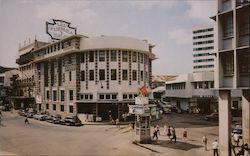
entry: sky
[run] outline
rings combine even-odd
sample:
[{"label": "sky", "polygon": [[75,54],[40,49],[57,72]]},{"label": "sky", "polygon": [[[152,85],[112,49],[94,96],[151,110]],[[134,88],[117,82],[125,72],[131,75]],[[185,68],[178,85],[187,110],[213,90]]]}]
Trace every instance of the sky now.
[{"label": "sky", "polygon": [[35,36],[39,40],[47,42],[50,38],[46,32],[46,21],[52,22],[52,19],[58,19],[70,22],[72,27],[76,27],[78,34],[89,36],[98,36],[102,35],[113,36],[126,36],[138,38],[143,40],[146,39],[151,43],[156,45],[153,51],[158,59],[153,61],[153,74],[157,75],[174,74],[182,74],[192,72],[192,31],[197,28],[205,26],[213,26],[213,22],[209,17],[215,15],[215,6],[216,0],[85,0],[0,0],[0,65],[7,67],[17,67],[15,61],[18,56],[18,50],[19,44],[23,45],[25,41],[34,40]]}]

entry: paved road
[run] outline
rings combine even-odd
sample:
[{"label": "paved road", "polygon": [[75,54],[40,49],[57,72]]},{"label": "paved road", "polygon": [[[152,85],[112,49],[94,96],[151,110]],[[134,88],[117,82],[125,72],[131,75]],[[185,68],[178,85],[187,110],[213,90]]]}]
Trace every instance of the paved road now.
[{"label": "paved road", "polygon": [[[200,123],[200,120],[194,119],[190,116],[180,115],[175,115],[165,116],[162,121],[155,122],[154,124],[162,125],[166,123],[174,124],[176,127],[177,137],[181,135],[183,126],[187,127],[189,139],[184,141],[179,137],[176,144],[171,143],[166,136],[161,135],[158,141],[151,144],[142,145],[143,147],[132,144],[133,133],[128,126],[123,126],[120,128],[110,125],[87,125],[80,127],[72,127],[60,125],[56,125],[45,122],[30,119],[31,124],[27,125],[24,124],[24,118],[14,113],[4,112],[3,115],[3,126],[0,127],[0,155],[7,155],[11,154],[22,155],[92,155],[142,155],[146,156],[157,155],[164,155],[168,156],[178,155],[182,156],[187,155],[197,156],[202,155],[204,156],[212,154],[212,151],[204,152],[201,141],[201,138],[206,132],[211,139],[209,143],[217,136],[218,127],[210,124],[211,123]],[[151,149],[155,150],[157,152],[153,152]]]}]

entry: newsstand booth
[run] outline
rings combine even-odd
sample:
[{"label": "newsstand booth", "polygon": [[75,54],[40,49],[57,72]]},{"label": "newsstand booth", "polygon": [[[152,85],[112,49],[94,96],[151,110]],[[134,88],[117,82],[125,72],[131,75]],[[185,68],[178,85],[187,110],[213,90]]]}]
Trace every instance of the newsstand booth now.
[{"label": "newsstand booth", "polygon": [[149,104],[148,99],[148,97],[136,97],[135,100],[135,105],[129,105],[129,112],[130,114],[134,114],[136,115],[135,126],[135,132],[134,141],[136,142],[145,143],[149,143],[151,142],[150,127],[151,127],[150,122],[150,117],[151,115],[155,115],[156,109],[156,105]]}]

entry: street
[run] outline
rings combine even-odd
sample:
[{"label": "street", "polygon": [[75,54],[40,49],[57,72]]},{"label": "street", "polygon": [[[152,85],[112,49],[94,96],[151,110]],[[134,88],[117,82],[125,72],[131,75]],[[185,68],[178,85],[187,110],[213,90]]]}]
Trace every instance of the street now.
[{"label": "street", "polygon": [[[2,125],[0,128],[0,155],[78,155],[163,155],[170,156],[177,155],[184,156],[188,155],[197,156],[201,155],[205,156],[212,155],[211,144],[213,140],[218,138],[218,127],[216,123],[212,123],[198,119],[200,117],[183,114],[177,114],[165,115],[162,120],[155,121],[151,124],[161,126],[160,131],[161,134],[158,141],[153,141],[152,144],[141,144],[137,145],[132,143],[133,139],[133,132],[129,125],[123,125],[119,128],[113,125],[86,125],[79,127],[72,127],[52,124],[42,121],[38,121],[33,119],[29,119],[30,124],[25,125],[24,118],[15,113],[3,112],[3,118]],[[177,143],[172,143],[167,136],[163,134],[163,125],[166,123],[170,124],[176,127],[177,139]],[[205,151],[201,140],[203,135],[208,135],[208,151]],[[182,140],[182,131],[185,126],[188,132],[188,136],[186,140]]]}]

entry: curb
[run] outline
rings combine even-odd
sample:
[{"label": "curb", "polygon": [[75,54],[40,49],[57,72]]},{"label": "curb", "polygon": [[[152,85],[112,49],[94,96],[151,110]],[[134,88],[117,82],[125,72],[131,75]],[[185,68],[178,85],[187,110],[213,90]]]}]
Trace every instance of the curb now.
[{"label": "curb", "polygon": [[143,144],[136,143],[138,142],[133,141],[133,145],[134,144],[141,147],[149,150],[153,152],[161,154],[160,152],[150,148],[142,145]]},{"label": "curb", "polygon": [[[82,122],[83,125],[111,125],[116,126],[116,124],[107,122]],[[117,125],[128,125],[132,123],[130,122],[122,123],[122,122]]]}]

